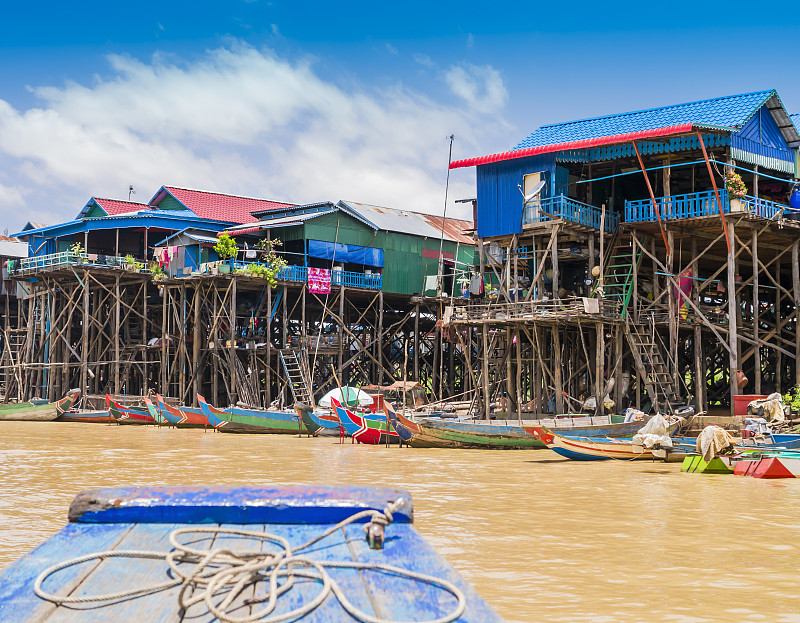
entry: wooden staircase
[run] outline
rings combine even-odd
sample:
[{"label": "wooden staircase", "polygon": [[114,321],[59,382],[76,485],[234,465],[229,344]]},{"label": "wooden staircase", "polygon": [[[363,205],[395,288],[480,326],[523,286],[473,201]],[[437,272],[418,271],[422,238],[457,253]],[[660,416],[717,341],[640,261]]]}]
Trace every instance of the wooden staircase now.
[{"label": "wooden staircase", "polygon": [[0,355],[0,393],[7,400],[11,398],[11,394],[19,394],[21,388],[19,383],[21,372],[21,365],[27,339],[28,329],[9,329],[3,332],[2,357]]},{"label": "wooden staircase", "polygon": [[294,401],[303,403],[310,406],[314,405],[313,399],[310,388],[307,371],[298,355],[298,351],[291,349],[279,350],[279,355],[291,389]]},{"label": "wooden staircase", "polygon": [[653,408],[656,412],[673,413],[676,408],[685,404],[685,400],[681,395],[680,389],[662,354],[655,333],[655,328],[653,324],[634,323],[629,321],[624,324],[626,337],[632,354],[639,372],[639,376],[643,381],[648,394],[651,399]]}]

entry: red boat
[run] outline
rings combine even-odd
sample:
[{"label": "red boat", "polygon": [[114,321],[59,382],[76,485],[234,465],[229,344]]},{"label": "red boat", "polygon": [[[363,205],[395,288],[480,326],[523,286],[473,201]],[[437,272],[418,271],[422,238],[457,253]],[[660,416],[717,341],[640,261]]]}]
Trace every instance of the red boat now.
[{"label": "red boat", "polygon": [[123,406],[113,400],[110,395],[106,394],[106,402],[110,412],[115,421],[119,424],[156,424],[155,418],[151,416],[146,408],[140,407]]},{"label": "red boat", "polygon": [[194,409],[182,406],[176,407],[169,405],[165,402],[160,394],[156,394],[157,406],[161,413],[170,424],[179,427],[185,427],[206,428],[210,426],[209,422],[200,409]]},{"label": "red boat", "polygon": [[391,425],[385,415],[375,413],[365,417],[355,413],[343,407],[339,402],[332,398],[331,403],[335,410],[344,429],[355,441],[366,444],[377,445],[391,443],[400,443],[400,437]]}]

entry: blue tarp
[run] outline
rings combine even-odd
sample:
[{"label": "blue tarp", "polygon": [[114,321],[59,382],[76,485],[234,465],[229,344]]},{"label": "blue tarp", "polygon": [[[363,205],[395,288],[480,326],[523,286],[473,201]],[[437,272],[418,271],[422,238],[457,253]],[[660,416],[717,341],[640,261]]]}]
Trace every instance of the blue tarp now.
[{"label": "blue tarp", "polygon": [[335,260],[336,262],[358,264],[375,267],[383,267],[383,250],[378,248],[366,247],[355,245],[351,245],[340,243],[335,243],[313,240],[308,240],[308,256],[316,258],[330,260]]}]

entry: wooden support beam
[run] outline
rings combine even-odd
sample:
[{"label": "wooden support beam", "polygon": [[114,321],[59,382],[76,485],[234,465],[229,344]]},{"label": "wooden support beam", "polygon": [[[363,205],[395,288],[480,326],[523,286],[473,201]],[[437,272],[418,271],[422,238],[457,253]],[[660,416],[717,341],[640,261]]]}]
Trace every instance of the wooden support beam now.
[{"label": "wooden support beam", "polygon": [[705,162],[716,198],[723,229],[727,245],[728,255],[731,256],[732,248],[732,241],[729,233],[719,192],[711,165],[708,157],[703,138],[699,130],[696,131],[696,132]]},{"label": "wooden support beam", "polygon": [[657,204],[650,180],[637,145],[635,141],[631,141],[643,174],[654,211],[656,215],[659,228],[661,232],[664,243],[668,253],[670,252],[670,246],[666,236],[664,228],[662,223],[660,211]]},{"label": "wooden support beam", "polygon": [[[794,381],[795,385],[800,385],[800,242],[796,240],[792,243],[791,251],[792,273],[792,282],[795,324],[795,377]],[[775,391],[781,391],[778,387]]]},{"label": "wooden support beam", "polygon": [[756,342],[755,348],[754,371],[755,394],[762,394],[762,372],[761,349],[758,343],[759,339],[760,323],[759,276],[758,245],[758,238],[757,231],[752,230],[751,253],[753,260],[752,312],[753,316],[753,335]]},{"label": "wooden support beam", "polygon": [[[738,341],[737,328],[739,320],[739,307],[737,299],[735,278],[736,274],[736,257],[734,251],[734,236],[731,235],[728,257],[727,272],[728,304],[728,329],[730,381],[731,413],[733,413],[734,403],[734,397],[739,394],[738,381],[738,371],[739,367],[738,358]],[[731,234],[735,232],[735,225],[731,222],[729,230]]]}]

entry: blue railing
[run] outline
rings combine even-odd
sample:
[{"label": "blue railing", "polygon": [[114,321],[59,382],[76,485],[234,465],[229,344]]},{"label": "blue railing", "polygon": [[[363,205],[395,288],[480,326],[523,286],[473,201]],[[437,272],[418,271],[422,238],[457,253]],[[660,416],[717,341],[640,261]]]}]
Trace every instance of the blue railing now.
[{"label": "blue railing", "polygon": [[[602,211],[598,208],[567,197],[563,194],[554,197],[531,201],[524,207],[522,225],[544,222],[554,219],[559,219],[596,229],[601,229]],[[615,212],[607,210],[605,216],[605,230],[612,233],[617,227],[619,217]]]},{"label": "blue railing", "polygon": [[[338,270],[330,270],[331,285],[378,290],[382,288],[382,275],[373,273],[369,274]],[[308,271],[307,267],[292,265],[282,268],[277,277],[278,281],[305,282],[308,280]],[[249,265],[258,264],[258,262],[229,261],[233,270],[246,268]]]},{"label": "blue railing", "polygon": [[[655,198],[662,220],[670,220],[703,217],[719,215],[719,208],[714,190],[687,194]],[[731,200],[726,191],[721,190],[720,195],[723,213],[742,212],[769,219],[777,217],[781,211],[789,211],[788,206],[750,196],[746,196],[739,200]],[[651,199],[633,201],[626,201],[625,208],[625,222],[638,222],[657,221]]]},{"label": "blue railing", "polygon": [[[719,213],[716,196],[713,190],[687,194],[656,198],[656,203],[662,220],[670,220],[710,216]],[[625,222],[633,222],[656,221],[657,217],[650,199],[625,202]],[[731,211],[726,191],[719,191],[724,213]]]},{"label": "blue railing", "polygon": [[126,257],[89,253],[76,253],[72,251],[64,251],[58,253],[36,256],[13,261],[11,274],[24,275],[67,267],[71,265],[94,267],[107,267],[120,268],[131,271],[146,272],[145,263],[135,259],[131,261]]}]

